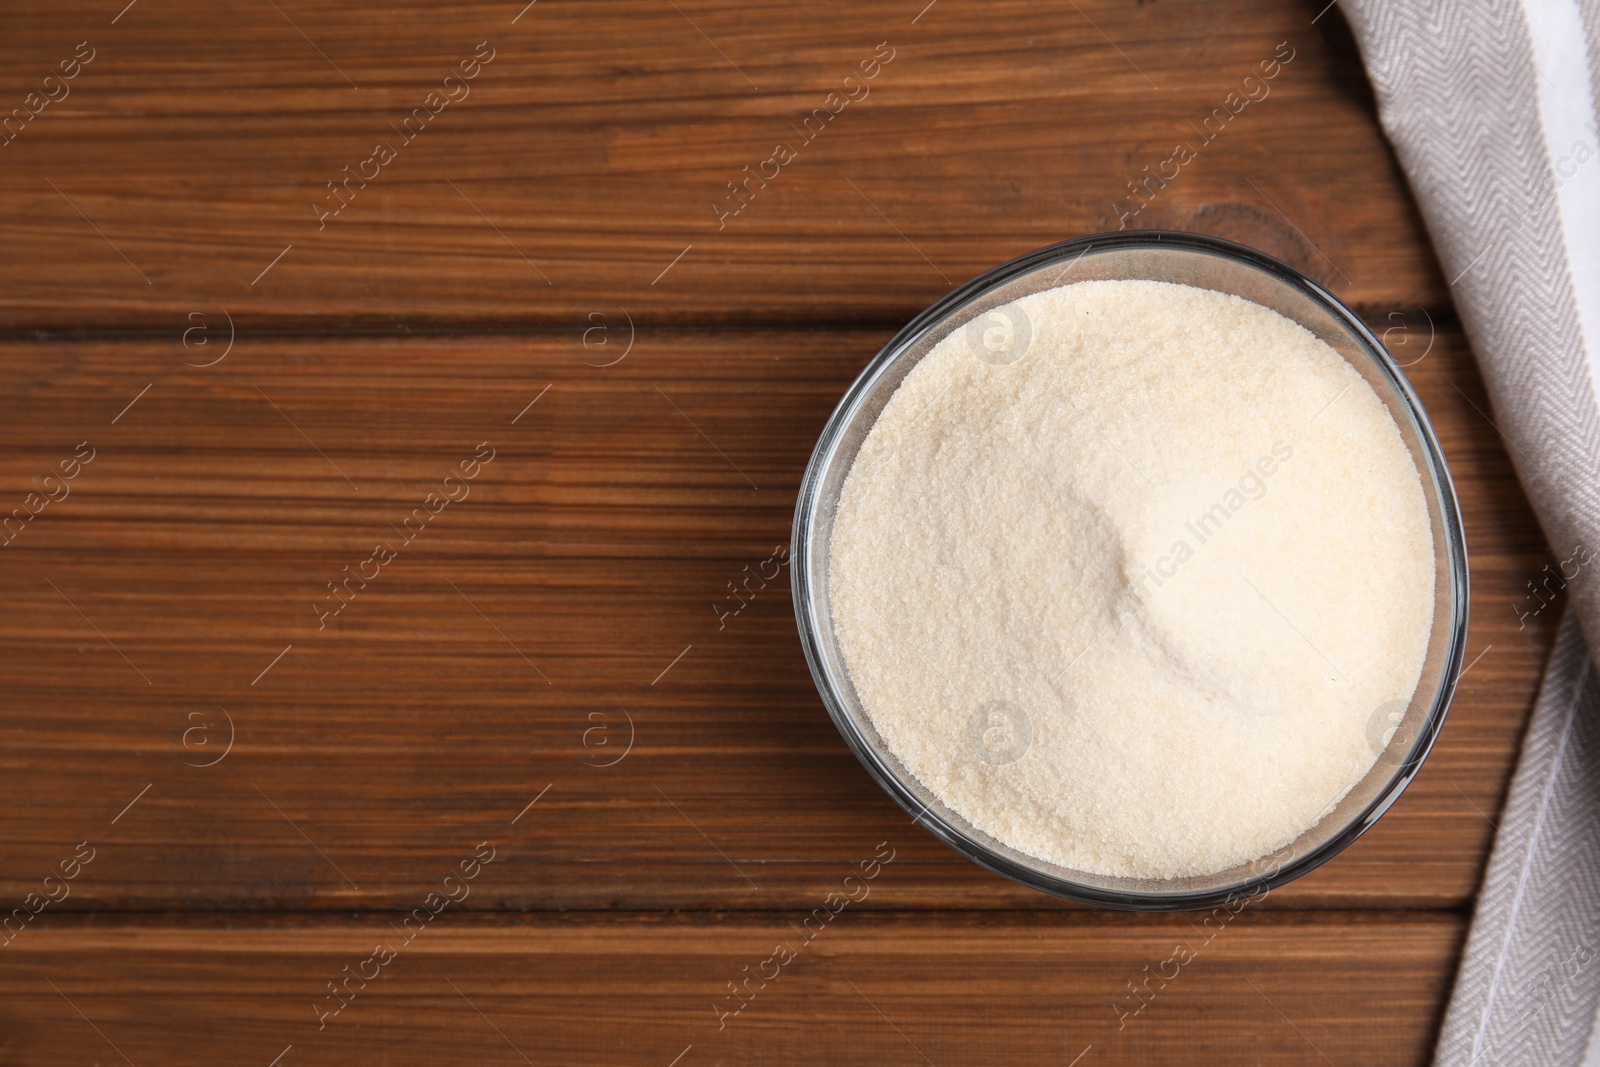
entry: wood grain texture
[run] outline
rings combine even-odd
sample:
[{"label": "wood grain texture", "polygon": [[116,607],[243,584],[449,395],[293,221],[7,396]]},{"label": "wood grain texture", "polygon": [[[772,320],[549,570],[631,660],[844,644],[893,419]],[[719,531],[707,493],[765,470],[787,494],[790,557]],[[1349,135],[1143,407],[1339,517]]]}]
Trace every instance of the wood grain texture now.
[{"label": "wood grain texture", "polygon": [[[0,104],[17,107],[83,39],[95,53],[59,104],[50,104],[0,149],[7,210],[0,218],[0,329],[182,328],[188,313],[225,307],[248,327],[367,328],[405,324],[571,325],[619,307],[650,323],[901,321],[964,279],[1040,244],[1128,225],[1187,228],[1237,237],[1293,261],[1362,307],[1441,306],[1446,298],[1419,224],[1369,109],[1359,66],[1326,43],[1312,4],[1233,1],[1204,4],[969,2],[851,4],[664,4],[661,0],[541,1],[513,24],[517,1],[385,4],[377,35],[368,10],[296,2],[138,3],[114,25],[99,1],[7,12],[0,40]],[[407,143],[402,123],[484,40],[495,58]],[[782,143],[796,158],[745,188],[747,206],[735,217],[728,185],[758,171]],[[843,84],[884,42],[894,57],[863,87]],[[1241,86],[1285,42],[1290,63],[1260,89]],[[1244,91],[1267,95],[1209,128],[1204,120]],[[381,141],[396,153],[391,163],[361,167]],[[1180,143],[1193,144],[1194,161],[1163,166]],[[851,105],[826,104],[833,91],[867,93]],[[825,105],[839,114],[810,128],[803,119]]]},{"label": "wood grain texture", "polygon": [[[0,970],[0,1016],[8,1062],[79,1062],[161,1064],[269,1063],[291,1046],[282,1063],[653,1064],[813,1063],[875,1065],[972,1062],[1085,1064],[1258,1063],[1413,1064],[1426,1060],[1465,926],[1461,916],[1241,915],[1202,929],[1196,921],[1087,915],[1011,918],[954,913],[888,917],[844,911],[807,942],[791,923],[805,918],[713,916],[668,921],[580,916],[492,922],[445,913],[406,946],[382,916],[313,922],[259,922],[246,929],[167,922],[60,924],[15,943]],[[381,942],[395,953],[371,982],[350,981],[345,1006],[319,1030],[319,1011],[336,1002],[325,985],[361,970]],[[736,1002],[727,984],[741,983],[744,1010],[722,1017]],[[785,966],[765,965],[780,945],[794,953]],[[1194,957],[1181,966],[1167,963],[1181,946]]]},{"label": "wood grain texture", "polygon": [[[38,913],[0,928],[0,1059],[8,1063],[775,1063],[1426,1063],[1559,607],[1518,618],[1549,551],[1514,477],[1422,228],[1379,129],[1349,33],[1323,0],[1192,4],[1017,0],[801,5],[635,0],[316,5],[300,0],[81,0],[0,10],[0,455],[0,907]],[[1403,362],[1434,421],[1458,484],[1472,559],[1471,665],[1433,756],[1379,826],[1334,861],[1229,920],[1095,913],[1022,889],[978,869],[911,824],[852,758],[822,709],[799,650],[784,572],[735,613],[730,588],[787,541],[798,479],[829,411],[860,368],[907,318],[965,279],[1039,244],[1121,226],[1182,228],[1241,240],[1294,263],[1363,311]],[[883,845],[894,862],[723,1029],[716,1005]],[[327,985],[434,906],[440,915],[322,1030]],[[483,41],[493,59],[409,141],[397,126]],[[1286,42],[1294,58],[1213,137],[1200,125]],[[792,140],[797,156],[738,205],[727,187]],[[387,137],[399,148],[375,179],[328,190]],[[885,46],[867,97],[838,108],[826,99]],[[459,903],[436,897],[481,847],[496,850]],[[64,99],[40,105],[45,75],[89,51]],[[1182,943],[1200,950],[1175,979],[1132,993]],[[382,542],[398,547],[374,577],[331,591]],[[1175,177],[1133,189],[1181,143],[1199,146]],[[814,137],[795,129],[819,106],[838,110]],[[468,464],[467,496],[432,501]]]},{"label": "wood grain texture", "polygon": [[[185,352],[179,345],[115,343],[14,346],[35,377],[7,396],[0,482],[15,499],[83,438],[99,450],[62,503],[52,504],[2,550],[0,581],[12,626],[4,682],[13,702],[0,794],[16,819],[7,840],[6,896],[19,896],[76,840],[106,840],[105,853],[64,907],[397,908],[415,901],[468,840],[493,839],[545,785],[552,789],[516,830],[532,847],[475,900],[495,908],[797,907],[827,891],[841,860],[908,822],[851,757],[820,705],[798,644],[784,573],[739,612],[728,587],[788,542],[794,491],[830,407],[887,334],[642,331],[620,364],[595,369],[578,337],[299,341],[245,339],[215,368],[169,370]],[[1412,377],[1437,426],[1466,514],[1474,598],[1469,671],[1438,748],[1402,802],[1343,858],[1272,897],[1272,906],[1466,906],[1474,892],[1536,678],[1552,638],[1554,611],[1519,623],[1514,607],[1547,557],[1483,407],[1482,389],[1459,335],[1417,333]],[[903,906],[1045,908],[1057,902],[998,880],[923,835],[907,845],[898,898]],[[496,456],[411,545],[402,544],[400,524],[485,440]],[[328,587],[367,560],[377,539],[401,548],[335,617]],[[209,763],[231,718],[237,739],[223,762]],[[152,791],[113,829],[107,821],[150,782]],[[141,378],[156,384],[112,427]]]}]

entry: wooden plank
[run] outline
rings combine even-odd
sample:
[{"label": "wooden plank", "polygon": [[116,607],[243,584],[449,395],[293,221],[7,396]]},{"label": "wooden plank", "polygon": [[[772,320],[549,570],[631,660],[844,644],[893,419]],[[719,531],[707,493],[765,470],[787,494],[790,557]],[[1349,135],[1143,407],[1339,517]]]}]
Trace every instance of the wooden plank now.
[{"label": "wooden plank", "polygon": [[[56,922],[20,937],[0,957],[0,1047],[8,1062],[127,1062],[142,1064],[425,1062],[701,1065],[743,1063],[789,1064],[1322,1062],[1391,1065],[1426,1063],[1465,924],[1460,916],[1257,915],[1154,919],[1080,914],[1012,919],[953,913],[888,918],[844,911],[826,923],[814,918],[809,943],[797,929],[809,910],[782,917],[476,919],[444,912],[407,944],[384,917],[201,924],[156,921]],[[893,897],[897,863],[881,869],[877,883]],[[335,999],[326,985],[356,973]]]},{"label": "wooden plank", "polygon": [[[643,323],[795,323],[900,321],[967,277],[1047,242],[1128,225],[1188,228],[1237,238],[1288,258],[1363,307],[1444,306],[1448,295],[1380,132],[1347,39],[1328,40],[1311,4],[1131,5],[1114,1],[869,4],[606,3],[388,3],[379,15],[361,6],[175,1],[132,5],[113,20],[100,3],[51,4],[8,13],[0,51],[0,115],[31,101],[0,148],[0,331],[136,328],[178,335],[192,313],[226,308],[245,328],[353,329],[472,324],[584,326],[590,313],[625,310]],[[463,60],[477,75],[419,131],[402,124]],[[1244,80],[1276,57],[1293,57],[1267,82]],[[804,121],[821,107],[839,109],[826,123]],[[782,143],[795,158],[763,167]],[[76,78],[44,83],[65,62]],[[866,63],[874,78],[846,86]],[[374,162],[378,142],[395,158]]]},{"label": "wooden plank", "polygon": [[[473,908],[797,908],[827,892],[853,855],[892,834],[900,848],[895,907],[1054,908],[1057,902],[984,873],[909,824],[849,755],[821,707],[798,647],[785,581],[777,580],[734,617],[726,587],[786,543],[797,480],[830,406],[888,333],[640,331],[623,361],[601,369],[576,336],[305,340],[246,337],[215,367],[184,368],[222,351],[155,341],[8,344],[0,406],[0,487],[9,510],[85,439],[97,452],[70,487],[0,552],[0,687],[8,695],[0,784],[8,819],[0,900],[19,901],[81,840],[101,850],[60,910],[91,908],[402,908],[420,898],[463,847],[480,840],[519,843]],[[1548,556],[1484,409],[1481,387],[1460,336],[1443,330],[1410,371],[1438,427],[1461,494],[1473,559],[1472,666],[1438,748],[1412,789],[1371,834],[1326,868],[1273,896],[1268,907],[1465,907],[1474,891],[1553,627],[1553,608],[1520,627],[1514,608]],[[337,605],[326,585],[362,563],[485,440],[496,452],[459,503],[450,504],[321,630],[314,604]]]},{"label": "wooden plank", "polygon": [[[36,908],[67,871],[70,896],[0,930],[0,1059],[8,1063],[791,1063],[1426,1063],[1558,608],[1518,620],[1549,552],[1508,463],[1425,236],[1376,123],[1358,58],[1337,13],[1317,3],[1178,5],[947,0],[898,4],[472,0],[450,5],[83,1],[16,8],[0,21],[0,432],[0,514],[61,494],[1,547],[0,908]],[[1009,884],[940,846],[879,792],[831,728],[806,671],[781,575],[735,615],[726,589],[787,541],[795,490],[815,436],[844,387],[899,324],[965,278],[1042,243],[1125,225],[1214,232],[1286,258],[1362,309],[1405,361],[1452,460],[1473,553],[1472,664],[1434,757],[1380,826],[1335,861],[1232,918],[1092,913]],[[463,59],[493,54],[412,142],[396,129]],[[1219,133],[1199,128],[1259,64],[1288,54],[1295,56]],[[411,541],[397,529],[465,460],[478,476]],[[328,590],[382,538],[401,549],[343,608]],[[326,983],[367,966],[379,939],[400,951],[337,1015]],[[882,848],[894,858],[813,942],[808,927]],[[779,942],[799,951],[736,1015],[728,984],[768,965]],[[330,192],[383,138],[398,149],[376,176]],[[728,191],[783,141],[798,151],[775,177]],[[89,53],[62,100],[41,104],[45,74]],[[826,97],[875,60],[869,97],[841,106]],[[1183,142],[1196,157],[1135,191]],[[794,128],[823,106],[839,109],[813,138]]]}]

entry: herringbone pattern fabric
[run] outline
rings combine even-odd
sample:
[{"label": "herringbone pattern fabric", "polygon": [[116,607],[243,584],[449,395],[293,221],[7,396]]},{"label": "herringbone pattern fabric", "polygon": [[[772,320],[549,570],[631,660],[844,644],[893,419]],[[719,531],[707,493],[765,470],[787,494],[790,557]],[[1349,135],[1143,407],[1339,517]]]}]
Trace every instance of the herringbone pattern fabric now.
[{"label": "herringbone pattern fabric", "polygon": [[[1600,691],[1589,651],[1600,643],[1600,422],[1596,388],[1600,356],[1600,147],[1594,101],[1600,98],[1600,0],[1342,0],[1379,100],[1381,119],[1416,195],[1492,397],[1492,415],[1559,560],[1570,600],[1513,781],[1437,1052],[1439,1065],[1510,1064],[1600,1067]],[[1478,610],[1516,610],[1492,603]]]}]

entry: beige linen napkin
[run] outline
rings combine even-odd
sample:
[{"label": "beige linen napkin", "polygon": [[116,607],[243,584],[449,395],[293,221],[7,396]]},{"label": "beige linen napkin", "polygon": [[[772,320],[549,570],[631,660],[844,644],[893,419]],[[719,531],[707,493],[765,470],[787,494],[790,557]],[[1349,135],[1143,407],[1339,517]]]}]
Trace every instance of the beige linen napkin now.
[{"label": "beige linen napkin", "polygon": [[[1600,404],[1600,142],[1600,0],[1342,0],[1377,95],[1381,120],[1415,193],[1491,395],[1494,420],[1557,557],[1555,564],[1570,598],[1503,813],[1437,1051],[1439,1065],[1506,1064],[1600,1067],[1600,693],[1590,650],[1600,647]],[[1489,603],[1478,611],[1516,611],[1515,606]]]}]

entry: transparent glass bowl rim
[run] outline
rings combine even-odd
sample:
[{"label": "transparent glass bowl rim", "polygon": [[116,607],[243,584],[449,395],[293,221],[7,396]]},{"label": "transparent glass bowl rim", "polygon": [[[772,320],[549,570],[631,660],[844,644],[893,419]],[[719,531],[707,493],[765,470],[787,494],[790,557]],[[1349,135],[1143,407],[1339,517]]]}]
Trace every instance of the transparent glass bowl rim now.
[{"label": "transparent glass bowl rim", "polygon": [[[1214,237],[1174,231],[1148,230],[1093,235],[1057,243],[1019,256],[959,286],[911,320],[871,360],[846,391],[822,431],[798,490],[791,544],[791,590],[801,643],[816,686],[837,729],[869,774],[911,817],[943,842],[977,864],[1018,883],[1069,900],[1113,909],[1163,911],[1206,909],[1262,895],[1323,865],[1366,832],[1410,784],[1435,742],[1455,692],[1466,648],[1469,589],[1466,548],[1457,496],[1435,432],[1418,397],[1383,343],[1353,311],[1326,289],[1295,268],[1254,249]],[[824,476],[861,403],[872,393],[887,370],[932,330],[1003,284],[1042,268],[1097,249],[1103,251],[1177,249],[1221,257],[1258,271],[1321,306],[1366,353],[1409,409],[1439,496],[1445,554],[1451,599],[1447,651],[1434,701],[1405,759],[1395,766],[1389,783],[1339,831],[1302,856],[1296,856],[1252,878],[1223,888],[1166,892],[1119,891],[1065,879],[1017,861],[976,840],[917,798],[884,756],[864,734],[824,661],[822,642],[831,632],[831,619],[818,619],[812,541]]]}]

